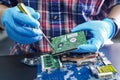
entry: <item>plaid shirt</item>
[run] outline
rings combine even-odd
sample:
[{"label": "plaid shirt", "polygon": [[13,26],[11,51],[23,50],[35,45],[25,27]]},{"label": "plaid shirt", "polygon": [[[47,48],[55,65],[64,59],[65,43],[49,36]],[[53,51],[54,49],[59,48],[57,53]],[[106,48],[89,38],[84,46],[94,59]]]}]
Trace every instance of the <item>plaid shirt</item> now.
[{"label": "plaid shirt", "polygon": [[[120,0],[23,0],[23,2],[27,5],[32,7],[37,11],[39,12],[41,16],[39,21],[40,21],[42,31],[44,32],[48,39],[53,38],[51,37],[59,36],[63,34],[70,33],[71,29],[77,25],[89,20],[95,20],[102,19],[106,17],[108,13],[108,9],[112,6],[120,2]],[[26,52],[32,53],[37,52],[50,52],[52,50],[50,46],[44,38],[41,41],[33,43],[33,44],[28,45],[16,43],[15,44],[12,48],[10,54],[16,54]],[[4,0],[2,1],[8,5],[11,3],[7,3],[5,1],[9,2],[6,0]],[[14,5],[16,4],[15,2]]]}]

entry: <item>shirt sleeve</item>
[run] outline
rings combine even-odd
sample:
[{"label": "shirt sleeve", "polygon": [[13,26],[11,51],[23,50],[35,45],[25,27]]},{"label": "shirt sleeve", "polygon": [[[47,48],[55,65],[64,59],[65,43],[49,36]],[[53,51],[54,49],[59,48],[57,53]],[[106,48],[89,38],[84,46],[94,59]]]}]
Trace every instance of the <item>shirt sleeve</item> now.
[{"label": "shirt sleeve", "polygon": [[1,4],[5,5],[9,7],[12,7],[17,5],[18,3],[18,1],[16,0],[1,0],[0,3]]},{"label": "shirt sleeve", "polygon": [[114,6],[118,4],[120,4],[120,0],[105,0],[106,7],[107,6],[109,7],[107,8],[112,8]]}]

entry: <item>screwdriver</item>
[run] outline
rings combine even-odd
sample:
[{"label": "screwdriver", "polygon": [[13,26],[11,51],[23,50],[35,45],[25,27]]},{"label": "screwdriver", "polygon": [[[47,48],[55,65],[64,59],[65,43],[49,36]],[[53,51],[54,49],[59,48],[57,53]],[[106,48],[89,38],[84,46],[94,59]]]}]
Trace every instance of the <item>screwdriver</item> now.
[{"label": "screwdriver", "polygon": [[[26,14],[31,17],[33,17],[31,14],[27,9],[24,4],[24,3],[21,2],[21,4],[20,2],[17,6],[21,12]],[[42,31],[40,28],[40,32],[41,31],[43,36],[53,49],[55,50],[53,45],[52,44],[46,36]]]}]

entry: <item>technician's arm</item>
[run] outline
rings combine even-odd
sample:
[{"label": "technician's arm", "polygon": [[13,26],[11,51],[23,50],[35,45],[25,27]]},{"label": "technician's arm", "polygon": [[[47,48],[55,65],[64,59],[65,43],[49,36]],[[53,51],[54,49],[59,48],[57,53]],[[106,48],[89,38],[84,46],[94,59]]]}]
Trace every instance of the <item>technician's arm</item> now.
[{"label": "technician's arm", "polygon": [[[100,48],[104,46],[105,42],[109,40],[110,39],[111,39],[116,35],[119,30],[120,26],[120,5],[115,5],[110,11],[110,12],[106,18],[102,20],[94,20],[88,21],[73,28],[72,32],[73,30],[73,32],[83,30],[87,30],[90,34],[91,32],[92,38],[91,36],[88,40],[87,38],[87,44],[81,45],[77,47],[79,48],[75,51],[73,52],[79,52],[77,53],[84,52],[94,52],[99,51]],[[93,27],[91,27],[87,26],[89,25]]]},{"label": "technician's arm", "polygon": [[1,22],[1,19],[2,15],[4,12],[8,7],[4,5],[0,4],[0,28],[2,29],[6,29],[2,26]]},{"label": "technician's arm", "polygon": [[116,34],[120,28],[120,4],[119,4],[115,6],[111,9],[111,10],[108,16],[108,18],[112,18],[116,24],[117,26],[117,30]]}]

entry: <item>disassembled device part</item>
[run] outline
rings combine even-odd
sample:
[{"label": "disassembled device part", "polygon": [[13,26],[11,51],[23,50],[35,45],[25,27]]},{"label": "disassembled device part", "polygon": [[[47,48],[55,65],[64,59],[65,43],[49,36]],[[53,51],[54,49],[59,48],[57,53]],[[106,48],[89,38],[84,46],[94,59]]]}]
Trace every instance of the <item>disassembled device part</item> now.
[{"label": "disassembled device part", "polygon": [[81,66],[86,65],[95,64],[97,60],[98,53],[94,53],[90,52],[92,53],[79,53],[81,54],[75,53],[70,53],[61,55],[61,61],[64,62],[76,62],[77,66]]},{"label": "disassembled device part", "polygon": [[71,33],[63,35],[56,37],[54,37],[50,40],[52,40],[52,43],[54,47],[54,49],[52,53],[54,55],[60,55],[64,53],[68,53],[66,52],[77,49],[78,46],[82,44],[86,44],[86,38],[84,32],[85,31],[81,31],[79,32]]},{"label": "disassembled device part", "polygon": [[55,56],[48,54],[44,55],[41,55],[41,59],[42,67],[42,71],[48,71],[53,70],[59,68],[63,67],[62,66],[62,64],[58,56]]},{"label": "disassembled device part", "polygon": [[94,76],[100,79],[110,79],[114,77],[114,76],[117,72],[117,71],[113,65],[111,63],[105,56],[104,53],[100,52],[97,58],[98,58],[98,59],[100,63],[97,65],[89,65],[89,67],[93,75]]},{"label": "disassembled device part", "polygon": [[35,66],[39,63],[41,63],[41,58],[39,57],[35,57],[31,58],[24,58],[20,61],[23,63],[29,66]]}]

